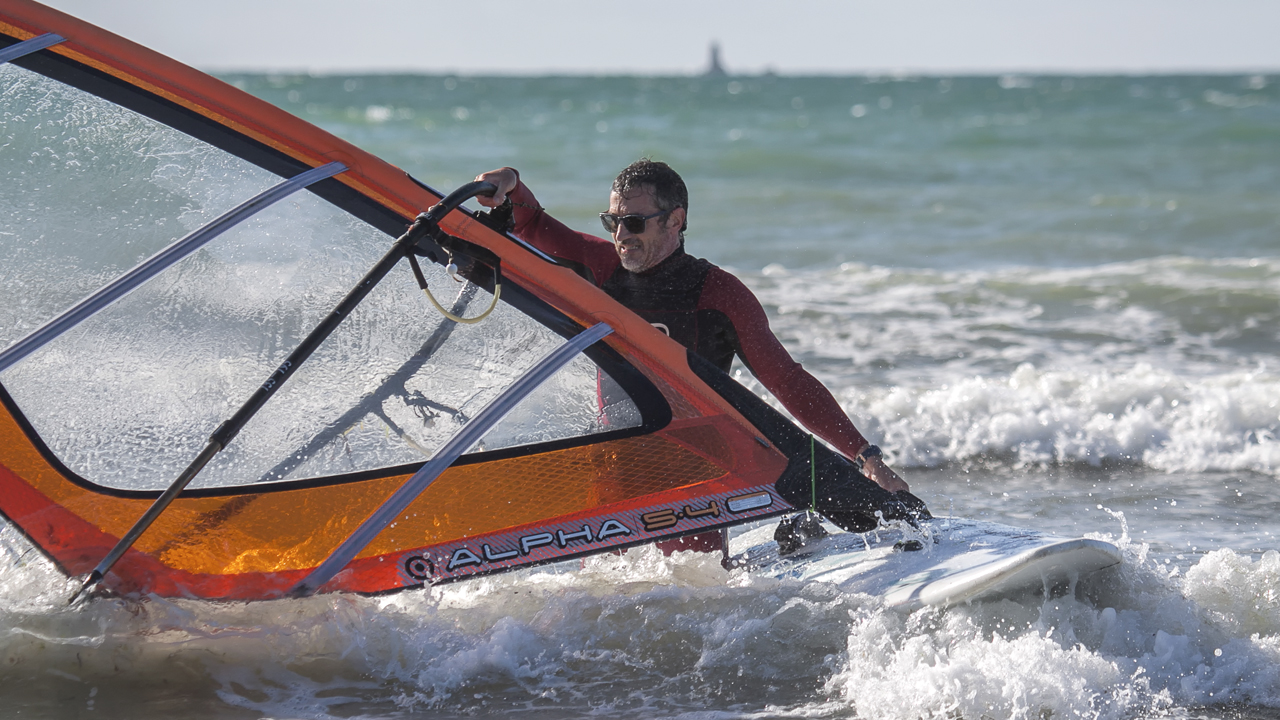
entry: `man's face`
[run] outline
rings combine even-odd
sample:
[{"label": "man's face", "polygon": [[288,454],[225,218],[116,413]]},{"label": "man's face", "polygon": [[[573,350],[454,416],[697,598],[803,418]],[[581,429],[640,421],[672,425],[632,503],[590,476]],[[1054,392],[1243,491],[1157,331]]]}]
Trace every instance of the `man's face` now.
[{"label": "man's face", "polygon": [[[638,234],[632,233],[621,222],[613,234],[613,241],[623,267],[631,272],[643,272],[653,267],[672,254],[680,246],[679,232],[684,220],[685,212],[684,208],[676,208],[667,215],[652,218],[646,221],[644,231]],[[624,196],[615,192],[610,195],[610,213],[618,216],[629,215],[649,216],[659,210],[648,187],[632,190]]]}]

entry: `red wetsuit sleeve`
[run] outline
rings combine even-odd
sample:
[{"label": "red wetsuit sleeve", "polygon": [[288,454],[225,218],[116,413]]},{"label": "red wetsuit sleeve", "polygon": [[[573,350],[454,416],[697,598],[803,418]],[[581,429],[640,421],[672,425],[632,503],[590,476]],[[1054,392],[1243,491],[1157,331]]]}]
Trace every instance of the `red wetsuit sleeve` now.
[{"label": "red wetsuit sleeve", "polygon": [[740,356],[751,371],[791,414],[813,433],[826,441],[847,457],[853,458],[869,444],[847,416],[829,391],[797,362],[790,355],[770,329],[766,313],[755,295],[737,278],[717,267],[708,275],[698,307],[723,312],[732,324],[738,339]]},{"label": "red wetsuit sleeve", "polygon": [[556,258],[584,268],[590,272],[591,279],[597,286],[602,285],[619,266],[620,261],[612,242],[573,230],[551,216],[543,209],[527,186],[520,181],[509,196],[513,202],[514,234],[540,250]]}]

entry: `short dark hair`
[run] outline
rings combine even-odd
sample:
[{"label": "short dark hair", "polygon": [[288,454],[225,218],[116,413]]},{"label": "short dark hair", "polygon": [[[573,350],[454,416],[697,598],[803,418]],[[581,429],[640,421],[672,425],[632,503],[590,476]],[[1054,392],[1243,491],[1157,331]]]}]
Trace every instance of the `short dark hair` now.
[{"label": "short dark hair", "polygon": [[634,190],[645,189],[650,191],[659,210],[668,213],[677,208],[684,208],[687,214],[681,228],[681,238],[687,228],[688,196],[686,185],[678,173],[665,163],[647,158],[642,158],[623,169],[614,181],[611,189],[615,193],[624,196]]}]

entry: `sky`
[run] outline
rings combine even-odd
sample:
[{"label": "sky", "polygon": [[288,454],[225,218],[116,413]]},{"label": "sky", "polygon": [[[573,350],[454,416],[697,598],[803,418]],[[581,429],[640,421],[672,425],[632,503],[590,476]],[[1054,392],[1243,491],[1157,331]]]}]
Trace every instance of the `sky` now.
[{"label": "sky", "polygon": [[326,73],[392,71],[485,74],[689,74],[706,68],[710,43],[719,42],[727,70],[745,73],[823,74],[901,72],[946,74],[1023,72],[1084,73],[1280,72],[1280,0],[790,0],[648,0],[628,2],[617,0],[484,0],[466,3],[413,0],[47,0],[48,4],[204,70],[308,71]]}]

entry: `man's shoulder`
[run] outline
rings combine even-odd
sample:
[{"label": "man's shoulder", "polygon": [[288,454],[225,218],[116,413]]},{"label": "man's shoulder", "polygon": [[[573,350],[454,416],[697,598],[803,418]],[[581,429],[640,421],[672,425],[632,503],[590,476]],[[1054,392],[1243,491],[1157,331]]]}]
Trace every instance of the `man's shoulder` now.
[{"label": "man's shoulder", "polygon": [[[713,308],[745,310],[753,305],[759,307],[759,301],[754,294],[737,276],[705,259],[697,258],[698,262],[705,264],[706,272],[703,288],[703,304]],[[742,303],[748,303],[746,307],[739,306]]]},{"label": "man's shoulder", "polygon": [[695,258],[695,262],[705,269],[707,282],[709,284],[714,283],[738,290],[744,291],[750,293],[750,291],[742,281],[733,274],[708,260],[701,258]]},{"label": "man's shoulder", "polygon": [[726,278],[733,281],[738,280],[732,274],[704,258],[698,257],[688,253],[681,253],[683,256],[682,261],[686,263],[685,267],[694,269],[709,281],[714,278],[722,282]]}]

